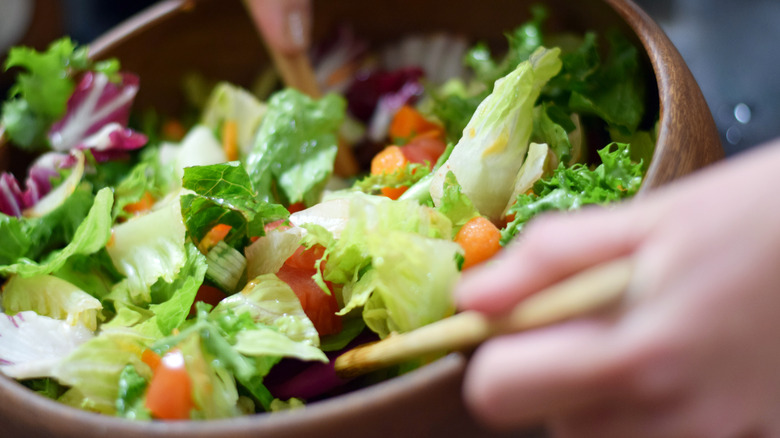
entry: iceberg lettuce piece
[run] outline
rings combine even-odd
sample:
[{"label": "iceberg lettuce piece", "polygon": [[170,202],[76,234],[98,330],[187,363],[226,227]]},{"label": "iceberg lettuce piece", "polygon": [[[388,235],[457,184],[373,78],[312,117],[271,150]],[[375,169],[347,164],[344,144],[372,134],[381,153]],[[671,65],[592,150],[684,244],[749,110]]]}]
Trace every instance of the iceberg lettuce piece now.
[{"label": "iceberg lettuce piece", "polygon": [[213,133],[211,129],[203,125],[195,125],[179,143],[164,143],[160,149],[159,159],[162,165],[169,165],[173,166],[174,172],[174,180],[180,184],[181,180],[184,175],[184,168],[194,166],[203,166],[217,164],[226,162],[227,158],[221,145]]},{"label": "iceberg lettuce piece", "polygon": [[151,287],[159,278],[170,283],[185,263],[187,256],[185,249],[185,227],[181,214],[179,201],[175,200],[146,215],[139,216],[115,226],[112,239],[106,247],[108,253],[118,271],[126,276],[125,283],[131,299],[137,304],[151,302]]},{"label": "iceberg lettuce piece", "polygon": [[2,303],[6,313],[13,314],[25,311],[34,311],[40,315],[62,320],[73,326],[80,324],[92,331],[96,331],[99,313],[103,305],[98,300],[69,282],[50,275],[42,275],[28,278],[14,276],[3,286]]},{"label": "iceberg lettuce piece", "polygon": [[529,146],[528,154],[517,176],[512,194],[505,208],[503,215],[505,216],[516,201],[518,196],[532,190],[535,183],[543,177],[550,150],[547,144],[540,144],[532,142]]},{"label": "iceberg lettuce piece", "polygon": [[223,127],[226,121],[236,122],[237,132],[237,142],[239,150],[243,156],[247,154],[251,148],[254,137],[267,110],[267,106],[261,102],[250,92],[242,88],[227,82],[220,82],[214,88],[209,97],[201,117],[201,123],[215,132],[219,132]]},{"label": "iceberg lettuce piece", "polygon": [[269,328],[262,328],[257,330],[248,330],[240,332],[237,336],[237,340],[234,348],[240,353],[249,356],[276,356],[300,359],[306,361],[319,361],[327,363],[329,360],[323,351],[307,342],[298,342],[283,334]]},{"label": "iceberg lettuce piece", "polygon": [[40,315],[33,311],[26,311],[13,315],[0,314],[0,369],[5,375],[17,379],[22,379],[54,376],[54,370],[60,362],[79,346],[93,337],[93,332],[88,329],[81,324],[74,325],[64,321]]},{"label": "iceberg lettuce piece", "polygon": [[363,317],[368,327],[383,338],[393,332],[407,332],[452,315],[455,309],[452,290],[459,276],[455,256],[462,250],[458,244],[448,240],[428,238],[411,233],[399,232],[390,232],[382,236],[374,234],[368,237],[367,242],[372,258],[373,277],[371,283],[373,292],[366,302],[363,311]]},{"label": "iceberg lettuce piece", "polygon": [[53,369],[52,376],[61,383],[71,387],[61,401],[79,408],[109,414],[116,413],[116,399],[119,393],[119,384],[120,376],[127,365],[131,365],[150,376],[151,370],[141,359],[142,352],[151,341],[151,339],[131,330],[111,330],[106,331],[82,344]]},{"label": "iceberg lettuce piece", "polygon": [[452,241],[452,223],[444,214],[414,201],[393,201],[387,198],[367,195],[355,191],[349,199],[349,219],[338,240],[320,225],[302,225],[309,231],[304,239],[306,245],[321,244],[326,247],[326,262],[322,279],[343,285],[342,294],[344,306],[338,313],[344,315],[365,306],[363,315],[368,327],[385,337],[390,331],[407,331],[450,315],[455,310],[450,289],[459,276],[455,257],[461,247]]},{"label": "iceberg lettuce piece", "polygon": [[298,298],[289,285],[272,273],[253,278],[241,292],[223,299],[212,311],[215,315],[225,314],[228,309],[236,314],[248,313],[254,321],[273,327],[293,341],[312,346],[319,346],[319,336],[312,322],[306,315]]},{"label": "iceberg lettuce piece", "polygon": [[272,274],[278,272],[288,258],[293,255],[300,246],[300,242],[303,235],[303,228],[294,227],[288,229],[280,230],[276,229],[267,231],[265,235],[260,237],[245,249],[245,253],[247,262],[247,278],[252,279],[265,274]]},{"label": "iceberg lettuce piece", "polygon": [[548,49],[541,47],[530,56],[529,60],[518,65],[516,69],[496,82],[493,92],[480,104],[446,162],[436,171],[429,191],[436,206],[440,204],[445,176],[452,170],[466,195],[470,198],[481,214],[493,220],[499,220],[512,192],[517,174],[524,161],[533,127],[533,110],[542,89],[561,69],[560,48]]}]

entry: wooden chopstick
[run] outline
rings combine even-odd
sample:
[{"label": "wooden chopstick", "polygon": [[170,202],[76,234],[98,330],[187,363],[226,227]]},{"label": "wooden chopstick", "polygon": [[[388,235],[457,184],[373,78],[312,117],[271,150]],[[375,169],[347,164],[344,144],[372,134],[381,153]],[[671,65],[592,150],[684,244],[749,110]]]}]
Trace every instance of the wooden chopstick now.
[{"label": "wooden chopstick", "polygon": [[[304,49],[293,53],[285,53],[279,50],[275,45],[266,43],[273,62],[282,79],[286,86],[296,89],[316,99],[322,97],[322,92],[318,83],[308,55]],[[356,175],[359,170],[359,165],[350,145],[339,137],[337,154],[334,164],[334,173],[339,176],[348,177]],[[250,0],[245,0],[244,3],[261,37],[265,40],[265,35],[257,15],[261,12],[252,12],[258,6]]]},{"label": "wooden chopstick", "polygon": [[339,377],[350,378],[430,354],[471,348],[493,336],[526,330],[581,316],[619,302],[630,281],[633,264],[629,258],[620,258],[587,269],[533,295],[519,304],[508,313],[499,317],[490,317],[474,311],[466,311],[409,332],[401,334],[392,334],[383,340],[357,347],[344,353],[334,361],[334,370]]}]

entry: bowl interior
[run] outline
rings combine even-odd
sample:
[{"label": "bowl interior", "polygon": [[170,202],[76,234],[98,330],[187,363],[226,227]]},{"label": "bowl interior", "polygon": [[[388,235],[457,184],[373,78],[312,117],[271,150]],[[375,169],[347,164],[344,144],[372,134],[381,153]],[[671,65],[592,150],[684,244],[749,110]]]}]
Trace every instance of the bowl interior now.
[{"label": "bowl interior", "polygon": [[[0,375],[0,420],[10,432],[27,433],[34,429],[37,436],[89,437],[108,436],[115,438],[137,436],[169,437],[266,436],[374,436],[504,436],[484,429],[469,417],[458,395],[467,356],[454,353],[421,369],[395,379],[333,399],[312,404],[302,411],[202,423],[134,423],[75,410],[36,396],[18,384]],[[185,103],[180,84],[184,76],[194,71],[211,80],[226,80],[248,87],[261,69],[269,64],[269,57],[239,0],[164,0],[111,31],[91,44],[91,55],[96,58],[118,57],[124,69],[138,73],[142,82],[136,102],[136,109],[154,108],[162,114],[179,114]],[[649,83],[650,113],[660,113],[658,145],[642,190],[647,190],[678,178],[723,156],[712,117],[697,86],[682,59],[660,29],[629,0],[545,0],[551,13],[549,24],[550,31],[620,30],[641,48],[643,69]],[[334,0],[315,2],[314,40],[325,38],[338,26],[349,24],[357,34],[379,45],[407,34],[440,31],[459,33],[501,47],[504,32],[529,18],[529,6],[539,0],[492,0],[488,3],[469,0],[429,1],[409,0]],[[29,158],[0,146],[0,169],[17,169]],[[530,430],[525,436],[536,436]]]}]

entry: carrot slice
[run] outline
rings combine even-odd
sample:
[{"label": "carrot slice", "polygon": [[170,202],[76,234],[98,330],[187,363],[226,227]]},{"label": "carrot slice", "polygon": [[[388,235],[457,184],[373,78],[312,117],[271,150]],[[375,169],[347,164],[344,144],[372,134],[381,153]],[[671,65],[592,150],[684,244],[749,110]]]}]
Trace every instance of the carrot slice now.
[{"label": "carrot slice", "polygon": [[464,249],[464,262],[461,268],[464,270],[477,265],[491,258],[502,248],[500,244],[501,235],[499,229],[491,222],[482,216],[478,216],[468,221],[458,232],[454,240]]},{"label": "carrot slice", "polygon": [[238,160],[239,156],[238,149],[238,142],[237,123],[233,120],[225,120],[222,127],[222,146],[228,161],[233,161]]},{"label": "carrot slice", "polygon": [[198,245],[198,249],[204,254],[208,253],[208,251],[225,238],[232,228],[230,225],[222,224],[216,224],[213,228],[209,230],[206,234],[201,240]]},{"label": "carrot slice", "polygon": [[[371,174],[377,175],[384,174],[391,174],[404,168],[409,162],[400,147],[392,145],[387,147],[379,153],[372,159],[371,166]],[[385,187],[381,189],[382,194],[392,199],[398,199],[409,187]]]},{"label": "carrot slice", "polygon": [[390,138],[395,139],[409,139],[415,136],[431,131],[443,132],[441,126],[428,120],[418,111],[410,105],[404,105],[397,111],[392,120],[389,129]]},{"label": "carrot slice", "polygon": [[140,200],[133,203],[128,204],[123,207],[123,210],[128,213],[135,215],[139,215],[148,211],[152,208],[156,200],[149,192],[145,192],[142,196]]}]

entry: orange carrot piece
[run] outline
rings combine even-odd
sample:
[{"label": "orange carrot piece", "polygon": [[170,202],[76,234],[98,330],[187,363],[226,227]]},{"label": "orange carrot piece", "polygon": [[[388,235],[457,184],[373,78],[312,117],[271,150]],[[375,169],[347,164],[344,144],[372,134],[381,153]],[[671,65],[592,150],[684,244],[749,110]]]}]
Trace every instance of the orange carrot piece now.
[{"label": "orange carrot piece", "polygon": [[[375,175],[386,174],[391,174],[404,168],[409,162],[400,147],[392,145],[387,147],[379,153],[372,159],[371,166],[371,174]],[[397,199],[409,188],[405,187],[385,187],[381,189],[382,194],[392,199]]]},{"label": "orange carrot piece", "polygon": [[152,350],[148,349],[145,349],[142,354],[141,360],[147,364],[154,372],[160,364],[161,360],[160,356]]},{"label": "orange carrot piece", "polygon": [[499,229],[491,222],[482,216],[478,216],[468,221],[458,232],[454,240],[464,249],[464,262],[462,268],[464,270],[477,265],[493,257],[501,248],[500,241],[501,235]]},{"label": "orange carrot piece", "polygon": [[123,207],[123,210],[128,213],[135,215],[139,215],[148,211],[152,208],[156,200],[149,192],[145,192],[142,196],[140,200],[133,203],[128,204]]},{"label": "orange carrot piece", "polygon": [[432,131],[442,133],[442,129],[439,125],[428,120],[418,111],[410,105],[404,105],[395,114],[391,122],[389,130],[389,134],[392,139],[410,139],[415,136],[423,134]]},{"label": "orange carrot piece", "polygon": [[198,245],[198,249],[204,254],[205,254],[219,242],[225,239],[225,238],[232,228],[231,226],[224,224],[217,224],[210,230],[206,234],[201,240]]},{"label": "orange carrot piece", "polygon": [[238,149],[238,132],[237,123],[233,120],[225,120],[222,126],[222,146],[228,161],[233,161],[238,160],[239,156]]}]

